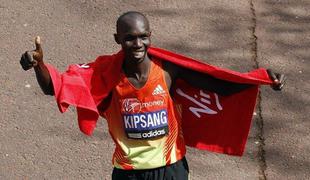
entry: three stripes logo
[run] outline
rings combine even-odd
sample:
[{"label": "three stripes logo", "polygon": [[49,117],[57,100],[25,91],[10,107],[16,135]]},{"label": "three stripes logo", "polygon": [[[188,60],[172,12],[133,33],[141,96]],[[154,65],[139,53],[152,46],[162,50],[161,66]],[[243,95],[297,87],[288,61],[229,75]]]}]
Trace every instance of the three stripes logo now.
[{"label": "three stripes logo", "polygon": [[152,91],[152,95],[157,95],[165,93],[165,91],[162,87],[161,85],[157,85],[153,92]]}]

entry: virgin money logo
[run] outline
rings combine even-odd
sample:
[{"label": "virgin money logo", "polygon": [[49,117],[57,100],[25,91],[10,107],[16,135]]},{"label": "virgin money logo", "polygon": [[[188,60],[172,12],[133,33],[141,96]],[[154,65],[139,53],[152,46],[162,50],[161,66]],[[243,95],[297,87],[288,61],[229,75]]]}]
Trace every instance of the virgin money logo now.
[{"label": "virgin money logo", "polygon": [[132,113],[136,113],[140,112],[141,108],[141,102],[136,98],[127,98],[129,99],[124,99],[122,105],[123,111]]}]

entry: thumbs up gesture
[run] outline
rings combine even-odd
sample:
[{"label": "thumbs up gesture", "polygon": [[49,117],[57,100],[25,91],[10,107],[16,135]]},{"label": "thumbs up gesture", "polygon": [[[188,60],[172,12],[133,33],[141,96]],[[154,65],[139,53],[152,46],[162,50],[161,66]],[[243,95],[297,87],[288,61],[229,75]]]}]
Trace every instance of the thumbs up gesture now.
[{"label": "thumbs up gesture", "polygon": [[38,35],[35,39],[35,50],[30,51],[26,51],[22,56],[20,62],[20,63],[22,67],[25,71],[31,69],[32,67],[36,67],[39,63],[43,62],[43,51],[41,45],[40,37]]}]

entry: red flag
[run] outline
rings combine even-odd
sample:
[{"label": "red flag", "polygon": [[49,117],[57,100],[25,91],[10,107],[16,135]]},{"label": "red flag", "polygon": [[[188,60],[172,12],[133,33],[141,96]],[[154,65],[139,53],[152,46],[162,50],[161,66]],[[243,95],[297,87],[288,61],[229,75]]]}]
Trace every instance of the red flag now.
[{"label": "red flag", "polygon": [[[272,84],[265,69],[259,69],[246,73],[242,73],[220,68],[180,55],[158,48],[150,47],[148,53],[158,59],[171,62],[183,67],[192,69],[199,72],[206,73],[217,78],[238,83],[244,83],[256,85],[256,86],[232,95],[223,97],[214,93],[195,88],[182,81],[178,81],[174,89],[174,95],[175,101],[182,112],[182,125],[186,144],[196,148],[234,155],[242,155],[248,135],[258,90],[258,85],[263,84]],[[118,82],[124,56],[122,50],[118,53],[110,56],[100,56],[93,63],[78,65],[71,65],[66,73],[60,74],[52,66],[47,65],[49,71],[53,82],[56,101],[61,112],[65,112],[68,106],[72,105],[77,107],[79,127],[82,132],[88,135],[92,133],[96,125],[99,114],[97,107],[108,95]]]}]

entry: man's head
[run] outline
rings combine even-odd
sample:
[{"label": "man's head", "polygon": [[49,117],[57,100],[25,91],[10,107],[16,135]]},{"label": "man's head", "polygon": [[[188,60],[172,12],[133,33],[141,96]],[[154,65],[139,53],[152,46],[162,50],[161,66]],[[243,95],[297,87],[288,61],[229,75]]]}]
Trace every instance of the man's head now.
[{"label": "man's head", "polygon": [[117,32],[118,33],[114,34],[115,40],[118,44],[121,44],[123,50],[124,50],[126,58],[127,58],[134,61],[139,62],[143,61],[147,53],[147,48],[150,46],[151,42],[150,38],[151,34],[149,23],[147,19],[143,14],[138,12],[131,11],[123,14],[118,18],[116,26]]}]

